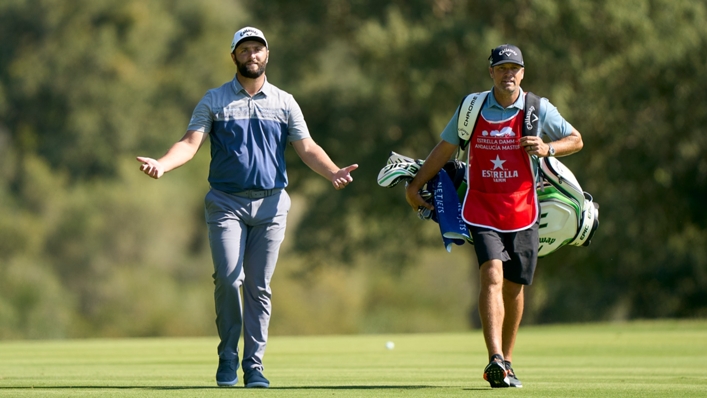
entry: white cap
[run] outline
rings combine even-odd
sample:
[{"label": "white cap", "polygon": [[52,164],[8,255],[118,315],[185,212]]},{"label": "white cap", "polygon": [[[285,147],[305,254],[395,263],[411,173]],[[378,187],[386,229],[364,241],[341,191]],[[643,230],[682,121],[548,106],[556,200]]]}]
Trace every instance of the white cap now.
[{"label": "white cap", "polygon": [[231,53],[242,42],[248,40],[253,40],[261,42],[268,48],[268,44],[262,31],[256,28],[250,27],[245,27],[235,32],[231,45]]}]

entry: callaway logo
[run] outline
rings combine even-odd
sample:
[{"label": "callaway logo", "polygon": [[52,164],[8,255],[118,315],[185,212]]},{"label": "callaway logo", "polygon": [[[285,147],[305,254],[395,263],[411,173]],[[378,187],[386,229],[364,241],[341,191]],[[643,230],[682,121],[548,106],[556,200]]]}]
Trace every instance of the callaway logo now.
[{"label": "callaway logo", "polygon": [[535,113],[535,109],[536,110],[534,106],[531,106],[526,112],[525,118],[524,122],[525,122],[526,129],[529,131],[533,130],[533,124],[531,123],[535,123],[538,119],[538,117]]},{"label": "callaway logo", "polygon": [[513,50],[509,48],[505,48],[499,52],[499,55],[508,56],[513,55],[517,55],[517,53]]},{"label": "callaway logo", "polygon": [[260,36],[259,32],[253,29],[247,29],[240,33],[241,38],[249,36]]}]

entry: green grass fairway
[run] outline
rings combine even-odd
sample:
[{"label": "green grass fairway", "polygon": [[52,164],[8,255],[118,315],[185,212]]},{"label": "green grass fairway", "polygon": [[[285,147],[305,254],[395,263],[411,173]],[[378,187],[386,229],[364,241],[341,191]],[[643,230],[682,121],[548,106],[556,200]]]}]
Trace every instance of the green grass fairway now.
[{"label": "green grass fairway", "polygon": [[[491,390],[480,376],[487,360],[481,333],[334,336],[272,337],[267,351],[265,375],[272,381],[270,390],[247,390],[241,387],[217,388],[214,381],[217,342],[215,338],[103,339],[56,341],[0,341],[0,396],[25,397],[99,396],[104,397],[377,397],[480,397],[503,396],[538,397],[707,397],[707,321],[663,321],[589,325],[521,327],[513,365],[525,387],[520,389]],[[385,348],[386,341],[393,341],[396,347],[391,350]]]}]

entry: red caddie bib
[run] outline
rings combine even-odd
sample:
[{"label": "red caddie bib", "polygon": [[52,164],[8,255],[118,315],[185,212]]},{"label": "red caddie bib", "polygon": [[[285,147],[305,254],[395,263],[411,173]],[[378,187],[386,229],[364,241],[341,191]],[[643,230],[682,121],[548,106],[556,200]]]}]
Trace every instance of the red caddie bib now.
[{"label": "red caddie bib", "polygon": [[464,201],[462,212],[463,219],[470,225],[489,228],[502,232],[512,232],[526,229],[534,224],[538,216],[538,205],[533,172],[530,157],[520,145],[524,112],[520,111],[514,116],[501,122],[491,122],[486,120],[480,114],[469,143],[467,176],[468,188]]}]

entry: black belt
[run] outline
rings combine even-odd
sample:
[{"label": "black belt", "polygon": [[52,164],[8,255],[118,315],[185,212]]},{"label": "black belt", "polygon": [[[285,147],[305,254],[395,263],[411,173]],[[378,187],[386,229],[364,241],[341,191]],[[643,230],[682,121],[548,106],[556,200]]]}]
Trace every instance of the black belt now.
[{"label": "black belt", "polygon": [[278,193],[283,189],[279,188],[278,189],[260,190],[248,190],[235,193],[230,193],[233,195],[242,197],[246,197],[252,199],[257,199],[267,197]]}]

